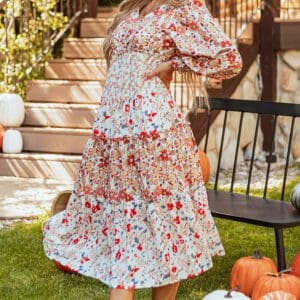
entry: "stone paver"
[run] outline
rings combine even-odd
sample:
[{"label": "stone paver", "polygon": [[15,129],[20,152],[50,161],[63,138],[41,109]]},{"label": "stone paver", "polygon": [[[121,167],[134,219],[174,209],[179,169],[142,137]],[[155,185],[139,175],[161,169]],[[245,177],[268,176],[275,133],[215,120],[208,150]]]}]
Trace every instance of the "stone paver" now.
[{"label": "stone paver", "polygon": [[52,201],[60,191],[71,189],[74,185],[70,182],[64,183],[53,180],[36,179],[5,177],[0,177],[0,219],[9,219],[35,217],[42,214],[50,210]]},{"label": "stone paver", "polygon": [[[259,190],[263,190],[265,185],[267,165],[266,161],[255,160],[253,166],[251,181],[251,189]],[[273,188],[280,188],[282,187],[285,164],[285,160],[279,157],[277,162],[271,164],[268,183],[268,189]],[[242,163],[237,167],[236,172],[234,188],[246,188],[249,174],[250,163],[251,162],[247,161]],[[219,187],[228,188],[230,187],[231,183],[232,170],[221,170],[219,178]],[[287,183],[293,180],[300,175],[300,162],[291,162],[288,169],[287,178]],[[213,176],[211,176],[210,180],[214,180]]]}]

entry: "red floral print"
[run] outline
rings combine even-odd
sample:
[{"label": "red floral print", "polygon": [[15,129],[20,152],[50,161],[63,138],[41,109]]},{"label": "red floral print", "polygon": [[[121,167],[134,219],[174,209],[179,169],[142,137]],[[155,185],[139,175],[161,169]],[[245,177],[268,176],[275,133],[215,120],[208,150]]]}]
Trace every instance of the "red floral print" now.
[{"label": "red floral print", "polygon": [[212,255],[224,255],[224,249],[208,206],[206,190],[202,179],[197,146],[189,123],[182,114],[170,91],[157,75],[150,79],[145,79],[145,73],[152,70],[162,62],[171,60],[174,68],[180,72],[190,71],[218,79],[230,78],[238,74],[242,66],[241,58],[235,46],[208,12],[203,0],[188,0],[186,4],[176,8],[166,3],[140,19],[137,8],[122,21],[112,33],[112,56],[92,132],[84,150],[78,173],[67,208],[48,219],[43,228],[43,242],[45,253],[48,257],[81,274],[98,279],[112,288],[133,289],[160,286],[201,275],[212,266]]},{"label": "red floral print", "polygon": [[166,161],[169,159],[168,155],[168,151],[165,149],[163,149],[160,154],[160,156],[159,156],[161,160]]},{"label": "red floral print", "polygon": [[99,204],[95,204],[97,205],[93,205],[92,208],[92,212],[95,213],[100,210],[100,208]]},{"label": "red floral print", "polygon": [[163,40],[163,46],[162,48],[164,49],[168,49],[173,47],[174,43],[175,42],[171,39],[167,39]]},{"label": "red floral print", "polygon": [[127,164],[131,166],[135,166],[135,159],[133,154],[132,154],[128,156],[127,160]]}]

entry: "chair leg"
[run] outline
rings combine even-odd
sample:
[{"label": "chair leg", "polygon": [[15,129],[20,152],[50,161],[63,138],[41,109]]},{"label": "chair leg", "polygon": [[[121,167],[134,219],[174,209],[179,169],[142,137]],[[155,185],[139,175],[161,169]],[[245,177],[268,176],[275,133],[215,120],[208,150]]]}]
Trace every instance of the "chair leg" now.
[{"label": "chair leg", "polygon": [[280,271],[286,269],[285,249],[284,246],[283,229],[281,228],[275,228],[275,237],[276,243],[277,257],[278,271]]}]

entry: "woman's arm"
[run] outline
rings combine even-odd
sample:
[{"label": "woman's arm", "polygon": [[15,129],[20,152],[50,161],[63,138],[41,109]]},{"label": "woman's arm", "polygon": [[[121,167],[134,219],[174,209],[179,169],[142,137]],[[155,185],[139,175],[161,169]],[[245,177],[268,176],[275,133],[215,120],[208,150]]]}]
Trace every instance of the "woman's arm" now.
[{"label": "woman's arm", "polygon": [[168,18],[166,29],[176,46],[176,54],[172,60],[172,64],[173,68],[181,72],[192,71],[198,74],[205,75],[212,78],[221,79],[227,79],[237,75],[241,71],[242,65],[242,60],[236,46],[224,32],[218,23],[211,15],[206,6],[204,1],[196,0],[189,0],[189,2],[181,7],[174,9],[172,17]]}]

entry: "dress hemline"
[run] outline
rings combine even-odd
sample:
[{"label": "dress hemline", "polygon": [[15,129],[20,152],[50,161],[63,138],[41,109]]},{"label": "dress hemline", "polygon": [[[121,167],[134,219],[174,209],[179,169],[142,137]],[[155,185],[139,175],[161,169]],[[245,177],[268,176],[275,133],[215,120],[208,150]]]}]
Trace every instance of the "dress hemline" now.
[{"label": "dress hemline", "polygon": [[[76,270],[74,270],[72,268],[71,264],[67,264],[70,269],[71,272],[73,270],[73,274],[78,275],[80,275],[92,278],[97,280],[104,284],[109,288],[118,289],[132,290],[150,288],[155,288],[164,286],[177,283],[177,282],[181,282],[182,280],[186,280],[195,278],[200,276],[209,270],[213,267],[213,263],[211,263],[208,267],[204,268],[202,268],[200,272],[197,274],[190,274],[186,276],[179,277],[175,280],[166,281],[160,284],[156,285],[134,285],[134,287],[130,286],[126,287],[126,286],[120,284],[118,285],[112,285],[107,281],[100,278],[87,273]],[[51,261],[55,261],[59,263],[63,266],[65,266],[59,260],[55,259],[52,258],[47,255],[46,255]],[[217,256],[222,256],[225,254],[217,254],[219,255],[214,255]]]}]

